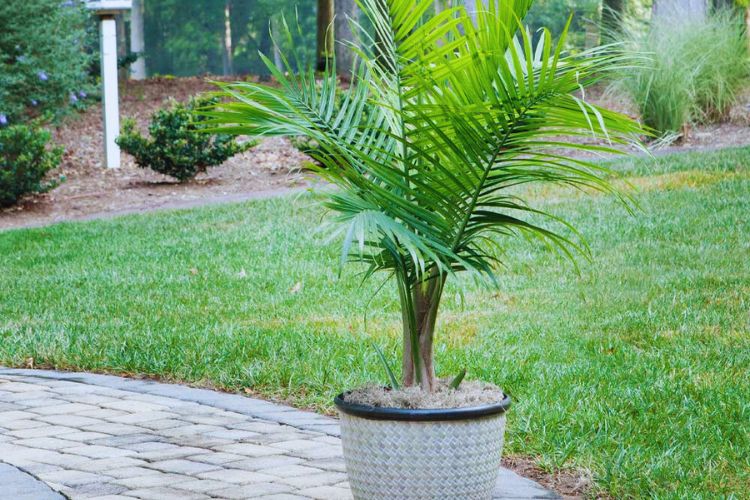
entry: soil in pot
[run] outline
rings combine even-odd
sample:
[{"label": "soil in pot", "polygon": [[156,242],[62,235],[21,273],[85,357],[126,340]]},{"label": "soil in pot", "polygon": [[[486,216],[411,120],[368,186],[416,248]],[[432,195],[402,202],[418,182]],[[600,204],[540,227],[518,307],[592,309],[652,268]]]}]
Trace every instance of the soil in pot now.
[{"label": "soil in pot", "polygon": [[457,390],[450,387],[451,379],[441,379],[435,392],[429,393],[417,387],[408,387],[395,390],[385,387],[373,385],[369,385],[344,394],[344,400],[349,403],[375,407],[388,408],[415,409],[440,409],[476,407],[499,403],[505,396],[501,389],[494,385],[479,381],[463,381]]}]

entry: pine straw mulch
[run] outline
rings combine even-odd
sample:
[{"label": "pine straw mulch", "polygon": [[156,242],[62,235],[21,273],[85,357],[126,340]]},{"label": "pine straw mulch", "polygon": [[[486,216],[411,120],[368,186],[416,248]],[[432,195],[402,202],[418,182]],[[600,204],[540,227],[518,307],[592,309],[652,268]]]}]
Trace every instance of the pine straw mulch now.
[{"label": "pine straw mulch", "polygon": [[[53,131],[54,140],[66,148],[62,165],[49,174],[52,179],[65,178],[58,187],[47,193],[29,196],[16,206],[0,210],[0,229],[45,225],[60,221],[94,218],[166,208],[179,208],[281,194],[295,188],[309,186],[311,181],[302,168],[306,157],[300,153],[285,139],[267,139],[251,150],[235,157],[186,183],[179,183],[167,177],[136,166],[129,155],[122,153],[122,168],[114,170],[102,168],[102,134],[101,106],[97,103],[82,113],[71,116]],[[166,104],[170,98],[182,101],[193,95],[215,88],[203,77],[185,78],[155,78],[143,81],[128,81],[121,86],[120,108],[122,116],[135,118],[141,128],[145,130],[151,114]],[[742,104],[732,111],[730,122],[694,128],[687,140],[662,150],[666,152],[707,149],[750,144],[750,94],[742,99]],[[612,93],[597,88],[587,91],[587,99],[632,115],[632,106]]]},{"label": "pine straw mulch", "polygon": [[[123,152],[121,169],[102,168],[103,142],[101,107],[98,102],[82,113],[68,117],[53,133],[54,141],[66,148],[62,164],[48,175],[52,179],[65,178],[58,187],[44,194],[27,197],[17,206],[0,210],[0,229],[42,225],[65,220],[76,220],[165,208],[179,208],[204,204],[274,195],[296,187],[306,186],[308,182],[301,167],[306,158],[285,139],[268,139],[245,153],[238,155],[198,176],[190,182],[180,183],[170,178],[136,166],[132,158]],[[202,77],[189,78],[160,78],[137,82],[131,81],[121,87],[120,107],[122,116],[135,118],[141,129],[146,129],[152,113],[167,103],[170,98],[182,101],[200,92],[212,90],[212,85]]]}]

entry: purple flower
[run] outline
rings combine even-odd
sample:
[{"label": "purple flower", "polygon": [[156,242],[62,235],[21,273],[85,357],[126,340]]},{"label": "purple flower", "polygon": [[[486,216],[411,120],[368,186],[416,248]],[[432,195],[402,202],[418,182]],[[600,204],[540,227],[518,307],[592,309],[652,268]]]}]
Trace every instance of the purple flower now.
[{"label": "purple flower", "polygon": [[71,104],[75,104],[78,100],[77,96],[73,93],[70,93],[70,102]]},{"label": "purple flower", "polygon": [[4,126],[8,124],[8,120],[7,115],[3,114],[0,114],[0,126]]},{"label": "purple flower", "polygon": [[63,7],[73,7],[74,5],[74,4],[73,0],[67,0],[61,3],[62,8]]},{"label": "purple flower", "polygon": [[31,101],[30,102],[33,107],[36,107],[38,105],[38,101],[35,99],[31,99]]},{"label": "purple flower", "polygon": [[87,93],[85,91],[81,90],[78,93],[78,97],[85,99],[87,97]]},{"label": "purple flower", "polygon": [[42,70],[37,73],[39,80],[43,81],[47,81],[48,80],[48,76],[45,71]]}]

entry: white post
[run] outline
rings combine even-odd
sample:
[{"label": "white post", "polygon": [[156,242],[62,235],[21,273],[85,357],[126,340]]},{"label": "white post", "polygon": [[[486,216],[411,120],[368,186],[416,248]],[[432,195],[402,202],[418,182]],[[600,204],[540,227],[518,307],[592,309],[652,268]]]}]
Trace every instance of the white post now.
[{"label": "white post", "polygon": [[115,142],[115,138],[119,135],[120,127],[119,123],[118,94],[117,46],[116,39],[116,24],[114,16],[101,16],[100,29],[101,67],[101,75],[103,91],[103,110],[105,153],[105,168],[120,168],[120,148]]}]

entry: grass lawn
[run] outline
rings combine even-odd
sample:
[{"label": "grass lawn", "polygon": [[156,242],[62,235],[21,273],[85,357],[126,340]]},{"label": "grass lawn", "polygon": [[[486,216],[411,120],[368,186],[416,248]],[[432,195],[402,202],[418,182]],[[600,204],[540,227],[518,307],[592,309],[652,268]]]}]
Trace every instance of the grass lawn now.
[{"label": "grass lawn", "polygon": [[[627,161],[616,165],[639,188],[642,211],[630,216],[610,196],[585,196],[561,188],[534,191],[539,204],[574,221],[591,244],[594,261],[581,263],[580,275],[543,246],[508,240],[508,269],[501,273],[501,290],[482,289],[467,280],[463,297],[455,283],[448,288],[438,328],[437,358],[439,375],[452,375],[465,365],[470,377],[496,382],[515,399],[509,418],[507,452],[536,456],[544,467],[590,468],[600,490],[618,498],[633,496],[709,498],[746,495],[750,482],[750,149]],[[227,206],[161,213],[0,233],[0,364],[21,365],[31,356],[38,365],[69,369],[149,374],[236,390],[248,388],[261,394],[330,412],[334,393],[367,381],[386,382],[371,342],[378,342],[395,362],[400,335],[397,296],[390,286],[373,298],[379,282],[361,283],[353,266],[337,278],[338,245],[315,233],[323,215],[310,195]]]}]

